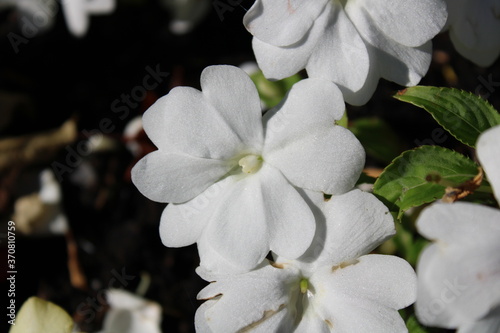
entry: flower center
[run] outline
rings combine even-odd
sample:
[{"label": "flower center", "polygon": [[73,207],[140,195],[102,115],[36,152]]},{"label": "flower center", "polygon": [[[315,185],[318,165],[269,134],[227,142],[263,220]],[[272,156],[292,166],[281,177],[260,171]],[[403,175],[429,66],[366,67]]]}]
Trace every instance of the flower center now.
[{"label": "flower center", "polygon": [[297,281],[292,283],[290,301],[291,308],[290,309],[292,312],[295,320],[295,324],[298,325],[307,309],[311,300],[314,296],[314,288],[307,278],[303,277],[298,282],[298,291],[297,288]]},{"label": "flower center", "polygon": [[253,155],[247,155],[239,160],[238,164],[242,167],[242,171],[245,173],[249,174],[253,174],[260,170],[261,166],[262,166],[263,160],[261,156]]}]

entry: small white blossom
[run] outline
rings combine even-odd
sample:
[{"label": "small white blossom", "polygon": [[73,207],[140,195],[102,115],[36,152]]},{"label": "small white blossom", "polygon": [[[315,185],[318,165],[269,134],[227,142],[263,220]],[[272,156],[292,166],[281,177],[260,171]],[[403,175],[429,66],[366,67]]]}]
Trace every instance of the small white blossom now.
[{"label": "small white blossom", "polygon": [[450,38],[457,51],[463,56],[480,66],[486,67],[492,64],[497,59],[500,54],[500,0],[446,0],[449,14],[448,19]]},{"label": "small white blossom", "polygon": [[[497,333],[500,325],[500,210],[494,208],[472,203],[458,202],[451,204],[436,203],[425,209],[421,214],[417,222],[418,231],[424,236],[435,241],[422,252],[417,266],[418,280],[418,296],[416,306],[418,319],[426,325],[448,328],[459,328],[459,332],[488,332]],[[496,198],[500,203],[500,125],[481,134],[477,144],[478,157],[493,188]]]},{"label": "small white blossom", "polygon": [[267,78],[281,79],[292,75],[304,68],[310,77],[321,77],[332,81],[339,85],[348,103],[358,105],[366,103],[374,92],[380,77],[404,85],[416,85],[427,72],[431,59],[431,40],[444,26],[447,16],[445,3],[441,0],[315,0],[306,1],[292,0],[257,0],[245,16],[244,23],[247,29],[254,36],[253,47],[258,63]]},{"label": "small white blossom", "polygon": [[397,310],[405,307],[414,302],[416,295],[416,276],[410,265],[402,259],[394,256],[376,255],[365,255],[395,233],[393,220],[386,207],[372,195],[358,190],[354,190],[345,194],[333,197],[325,203],[322,196],[312,195],[311,199],[317,206],[316,214],[318,225],[315,240],[307,252],[297,260],[290,260],[278,257],[274,263],[266,261],[256,270],[238,275],[214,273],[201,266],[196,270],[205,280],[213,282],[199,293],[198,298],[207,300],[196,312],[195,323],[198,332],[369,332],[374,333],[407,332],[405,324]]},{"label": "small white blossom", "polygon": [[340,91],[332,82],[318,79],[303,80],[295,85],[282,103],[262,117],[258,93],[250,78],[240,69],[230,66],[212,66],[205,69],[201,76],[202,91],[187,87],[177,87],[156,102],[144,115],[143,124],[145,131],[159,150],[149,154],[135,165],[132,171],[132,181],[144,195],[155,201],[170,202],[161,218],[160,234],[165,245],[176,247],[198,243],[201,258],[206,264],[219,262],[218,257],[228,260],[236,267],[251,269],[261,262],[270,250],[290,258],[297,258],[309,247],[315,231],[314,217],[299,188],[334,194],[344,193],[353,187],[364,165],[364,150],[359,142],[349,130],[335,124],[343,115],[345,106]]},{"label": "small white blossom", "polygon": [[160,327],[162,315],[162,307],[157,303],[140,297],[127,291],[120,289],[109,289],[106,294],[107,301],[110,306],[104,319],[103,328],[99,333],[161,333]]}]

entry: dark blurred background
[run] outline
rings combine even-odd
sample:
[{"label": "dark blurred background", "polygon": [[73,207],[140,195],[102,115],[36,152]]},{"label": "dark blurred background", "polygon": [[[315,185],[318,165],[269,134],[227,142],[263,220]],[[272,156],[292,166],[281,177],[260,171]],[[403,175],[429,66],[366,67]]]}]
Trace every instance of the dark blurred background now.
[{"label": "dark blurred background", "polygon": [[[160,216],[165,204],[154,203],[141,195],[130,181],[130,169],[139,157],[154,149],[143,132],[126,137],[123,132],[127,124],[135,117],[139,116],[157,99],[177,85],[199,87],[199,75],[206,66],[220,64],[238,65],[254,59],[251,47],[251,36],[241,24],[244,13],[254,1],[247,0],[223,14],[223,21],[213,6],[217,1],[211,1],[210,9],[191,32],[181,35],[175,34],[169,29],[173,14],[157,1],[129,1],[118,1],[116,10],[109,15],[91,16],[89,30],[83,38],[77,38],[69,33],[61,10],[57,13],[53,26],[20,44],[16,53],[8,33],[22,34],[18,13],[14,7],[0,11],[0,155],[0,173],[0,197],[1,235],[5,237],[7,221],[12,220],[18,199],[39,190],[39,172],[47,168],[56,169],[62,192],[62,212],[67,218],[70,232],[61,235],[35,232],[16,232],[16,304],[18,308],[30,296],[37,295],[58,304],[70,313],[83,331],[97,331],[108,306],[100,301],[102,292],[117,275],[126,274],[125,283],[114,285],[134,292],[146,285],[144,296],[163,305],[162,328],[164,332],[194,332],[193,318],[199,303],[195,297],[205,284],[194,272],[199,260],[195,246],[171,250],[162,245],[158,231]],[[390,98],[401,87],[383,80],[370,103],[362,107],[348,107],[349,117],[353,120],[362,117],[376,117],[385,121],[399,138],[397,143],[401,150],[436,141],[432,133],[438,126],[426,112]],[[434,61],[422,85],[452,86],[482,94],[499,109],[499,93],[482,86],[490,74],[494,80],[499,81],[499,62],[487,69],[481,69],[459,56],[453,49],[446,34],[441,34],[435,40]],[[69,118],[76,127],[76,135],[71,136],[68,143],[35,151],[33,158],[22,158],[22,147],[7,139],[29,137],[40,143],[47,131],[59,129]],[[78,151],[89,138],[89,133],[102,134],[100,148],[76,157],[69,157],[71,151]],[[162,80],[153,89],[137,90],[151,70],[163,72]],[[2,270],[0,274],[3,292],[7,293],[5,260],[8,248],[3,240],[1,244]],[[433,143],[470,153],[449,135]],[[385,168],[386,162],[369,157],[367,162],[374,167]],[[141,96],[127,103],[122,94],[131,95],[134,91]],[[8,325],[3,317],[1,331],[7,331]],[[61,169],[61,165],[68,166],[68,158],[75,166]],[[132,141],[135,149],[126,149]]]}]

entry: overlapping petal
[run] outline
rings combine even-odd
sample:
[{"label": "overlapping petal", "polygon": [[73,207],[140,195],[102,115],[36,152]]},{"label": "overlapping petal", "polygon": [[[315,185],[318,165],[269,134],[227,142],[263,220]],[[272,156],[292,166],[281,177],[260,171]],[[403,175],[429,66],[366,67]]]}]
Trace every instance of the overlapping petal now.
[{"label": "overlapping petal", "polygon": [[[347,14],[354,24],[370,50],[370,56],[375,58],[375,62],[381,77],[402,85],[416,85],[426,73],[430,65],[432,48],[430,42],[426,41],[418,45],[412,46],[405,45],[398,42],[374,27],[378,24],[382,25],[389,24],[386,22],[378,22],[376,18],[372,17],[370,12],[366,11],[363,6],[352,5],[348,2],[346,9]],[[439,26],[443,26],[446,19],[445,14],[439,22]],[[427,30],[436,34],[441,28],[433,30]],[[421,17],[418,16],[413,19],[417,20]],[[384,10],[388,10],[384,6]],[[407,15],[413,17],[413,15]]]},{"label": "overlapping petal", "polygon": [[418,231],[426,237],[437,241],[424,250],[419,259],[417,269],[419,280],[418,297],[416,305],[417,316],[421,322],[428,325],[451,328],[479,320],[490,312],[492,308],[500,302],[500,259],[498,255],[500,251],[500,222],[500,210],[471,203],[455,203],[453,204],[435,204],[423,211],[417,222]]},{"label": "overlapping petal", "polygon": [[187,202],[180,204],[169,204],[162,214],[160,224],[160,235],[164,245],[170,247],[179,247],[191,245],[199,240],[205,227],[207,226],[217,204],[223,192],[227,190],[231,186],[233,186],[235,181],[233,177],[229,177],[208,187],[204,192]]},{"label": "overlapping petal", "polygon": [[282,79],[290,76],[305,68],[311,55],[316,48],[321,48],[324,43],[320,42],[325,35],[327,26],[329,21],[329,5],[325,9],[321,14],[314,22],[310,30],[298,41],[288,46],[281,47],[273,44],[267,43],[255,37],[253,38],[252,43],[253,48],[259,67],[267,78],[272,79]]},{"label": "overlapping petal", "polygon": [[327,20],[327,24],[321,37],[318,41],[305,67],[309,76],[316,78],[324,78],[335,82],[342,90],[359,91],[364,85],[368,77],[370,63],[369,54],[364,42],[355,27],[347,16],[340,3],[334,1],[331,5],[327,6],[322,14],[321,20]]},{"label": "overlapping petal", "polygon": [[[374,195],[358,190],[354,190],[342,195],[334,196],[328,201],[314,202],[318,206],[322,208],[316,214],[317,226],[318,230],[311,246],[299,259],[301,269],[314,270],[314,267],[327,266],[331,267],[340,265],[371,251],[383,242],[395,234],[394,221],[387,208]],[[282,261],[278,258],[277,262]]]},{"label": "overlapping petal", "polygon": [[[260,6],[258,11],[252,12],[253,25],[249,31],[254,35],[253,48],[259,64],[267,78],[279,79],[291,75],[305,67],[310,77],[319,77],[331,80],[339,85],[348,103],[358,105],[366,103],[373,93],[380,77],[405,85],[416,85],[427,72],[431,58],[431,48],[430,39],[440,32],[446,21],[447,15],[446,6],[443,0],[432,0],[416,1],[406,0],[374,1],[346,0],[346,1],[329,1],[306,34],[301,27],[287,26],[287,32],[294,36],[299,35],[304,37],[286,43],[262,39],[256,31],[268,28],[263,23],[257,24],[260,17],[272,17],[281,11],[273,12],[273,8]],[[275,6],[285,7],[286,1],[276,1]]]},{"label": "overlapping petal", "polygon": [[328,0],[305,1],[295,0],[280,1],[270,0],[257,0],[245,15],[243,22],[246,28],[255,36],[262,41],[278,46],[284,46],[296,43],[307,33],[317,17],[319,16]]},{"label": "overlapping petal", "polygon": [[202,74],[202,86],[207,90],[201,92],[195,89],[187,87],[176,87],[167,95],[161,98],[146,111],[143,118],[143,125],[146,132],[156,146],[161,150],[179,152],[198,157],[216,159],[227,159],[244,150],[250,150],[261,149],[262,139],[262,124],[257,121],[261,114],[255,87],[244,72],[231,66],[210,66]]},{"label": "overlapping petal", "polygon": [[416,47],[424,44],[435,36],[434,35],[442,29],[447,14],[446,5],[443,1],[427,0],[414,1],[412,0],[380,0],[362,1],[358,0],[356,1],[347,1],[346,6],[346,11],[350,14],[354,13],[353,7],[357,7],[356,12],[363,12],[369,15],[372,19],[372,30],[374,26],[387,37],[404,46]]},{"label": "overlapping petal", "polygon": [[351,132],[340,126],[335,125],[335,121],[339,120],[342,116],[344,108],[340,91],[335,85],[327,81],[319,79],[309,79],[296,83],[287,96],[285,102],[270,112],[270,117],[266,124],[266,136],[263,157],[270,164],[282,171],[289,181],[296,186],[311,190],[334,194],[341,194],[351,189],[360,175],[364,162],[365,155],[363,147]]},{"label": "overlapping petal", "polygon": [[[314,287],[322,301],[315,308],[317,315],[330,323],[333,329],[330,331],[349,332],[407,332],[405,324],[397,310],[406,307],[414,302],[416,297],[416,279],[414,271],[406,261],[398,257],[378,255],[367,255],[359,258],[351,265],[333,270],[328,266],[313,275],[310,282]],[[352,320],[354,315],[357,320]]]},{"label": "overlapping petal", "polygon": [[229,261],[234,262],[245,268],[250,269],[260,263],[271,249],[290,258],[295,258],[301,255],[309,246],[315,231],[314,216],[306,203],[299,194],[276,169],[265,164],[255,177],[248,177],[237,182],[230,190],[225,192],[213,215],[206,231],[214,249],[225,256]]},{"label": "overlapping petal", "polygon": [[494,0],[484,0],[476,1],[464,0],[460,1],[454,0],[447,0],[449,11],[449,18],[448,22],[450,33],[450,38],[457,51],[465,57],[480,66],[486,67],[490,65],[497,59],[500,54],[500,4]]},{"label": "overlapping petal", "polygon": [[297,271],[292,269],[284,270],[278,269],[268,264],[260,268],[243,275],[230,276],[226,275],[203,289],[198,295],[198,299],[217,299],[199,309],[197,315],[198,322],[205,320],[206,324],[200,324],[210,328],[212,332],[236,332],[247,328],[254,327],[255,332],[272,332],[279,328],[289,328],[294,321],[289,318],[283,319],[289,315],[286,306],[290,299],[288,287],[288,282],[294,281]]},{"label": "overlapping petal", "polygon": [[[262,115],[259,96],[256,88],[249,76],[237,67],[229,66],[212,66],[206,68],[201,75],[200,81],[203,94],[208,103],[218,112],[225,122],[237,136],[243,147],[251,151],[261,151],[263,142]],[[212,128],[213,131],[218,131],[219,129]]]},{"label": "overlapping petal", "polygon": [[[318,261],[318,265],[314,264],[310,265],[301,258],[297,260],[280,260],[272,265],[266,261],[254,270],[243,274],[230,274],[210,271],[203,267],[197,269],[198,274],[211,283],[197,297],[201,299],[210,299],[196,312],[197,328],[202,332],[235,331],[244,331],[251,328],[256,332],[294,332],[298,333],[339,331],[354,332],[372,331],[377,332],[406,332],[406,326],[396,310],[409,306],[416,298],[416,279],[414,271],[406,261],[398,257],[377,255],[358,256],[359,251],[352,251],[348,263],[333,268],[330,260]],[[323,208],[319,210],[328,216],[326,232],[346,239],[345,244],[354,233],[354,238],[360,249],[364,247],[360,241],[370,238],[370,234],[377,225],[373,224],[373,229],[354,226],[352,232],[335,222],[334,215],[339,212]],[[348,206],[334,201],[331,205],[339,206],[349,212],[360,207]],[[320,206],[320,198],[312,193],[310,198]],[[369,200],[377,200],[369,194],[362,194]],[[307,291],[301,289],[305,278]],[[379,214],[375,214],[376,219],[386,220]],[[359,196],[360,191],[356,190],[353,195]],[[344,200],[349,201],[348,197],[344,194]],[[329,255],[325,250],[325,258]],[[371,208],[369,203],[367,209]]]},{"label": "overlapping petal", "polygon": [[191,199],[202,192],[228,172],[234,166],[226,161],[211,159],[200,158],[176,153],[165,153],[161,151],[156,151],[149,154],[138,162],[132,170],[132,180],[141,193],[152,200],[160,202],[168,202],[179,203],[187,201]]}]

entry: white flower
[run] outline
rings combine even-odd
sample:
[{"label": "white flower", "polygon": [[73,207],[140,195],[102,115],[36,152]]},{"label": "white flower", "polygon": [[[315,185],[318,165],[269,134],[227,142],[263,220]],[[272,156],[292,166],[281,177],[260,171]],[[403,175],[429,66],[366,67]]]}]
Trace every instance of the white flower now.
[{"label": "white flower", "polygon": [[406,261],[395,256],[375,255],[365,255],[395,233],[393,220],[386,207],[372,195],[358,190],[354,190],[345,194],[333,197],[326,203],[321,196],[311,198],[319,209],[316,213],[318,220],[318,228],[314,242],[305,254],[297,260],[289,260],[278,257],[275,263],[265,262],[256,270],[242,274],[214,274],[201,266],[196,270],[205,280],[213,282],[199,293],[198,298],[207,300],[196,312],[195,323],[198,332],[370,332],[374,333],[407,332],[405,325],[397,310],[405,307],[414,302],[416,295],[416,279],[414,271]]},{"label": "white flower", "polygon": [[500,54],[500,1],[496,0],[447,0],[449,14],[448,18],[449,32],[451,40],[457,51],[466,58],[480,66],[486,67],[492,64],[497,59]]},{"label": "white flower", "polygon": [[254,36],[253,47],[258,63],[267,77],[273,79],[285,78],[305,68],[310,77],[321,77],[332,81],[339,85],[348,103],[358,105],[366,103],[374,92],[380,77],[405,85],[416,85],[426,73],[431,59],[431,44],[430,39],[440,32],[446,21],[446,4],[441,0],[313,0],[308,1],[288,0],[257,0],[245,16],[244,23],[248,30]]},{"label": "white flower", "polygon": [[[477,204],[462,202],[450,204],[434,204],[422,212],[417,222],[419,233],[435,242],[422,251],[417,267],[418,285],[418,296],[416,306],[418,319],[426,325],[450,328],[460,328],[460,332],[498,332],[500,321],[499,313],[500,299],[500,210]],[[493,188],[496,198],[500,203],[500,125],[481,134],[477,144],[477,154]],[[490,327],[490,331],[485,328]]]},{"label": "white flower", "polygon": [[103,330],[99,333],[161,333],[160,325],[162,314],[162,308],[158,303],[147,300],[129,292],[121,289],[109,289],[106,294],[110,308],[106,314],[103,325]]},{"label": "white flower", "polygon": [[75,36],[80,37],[86,34],[89,24],[89,15],[106,14],[114,11],[115,5],[115,0],[63,0],[61,1],[64,14],[69,31]]},{"label": "white flower", "polygon": [[351,132],[334,124],[344,114],[344,105],[340,91],[332,82],[316,79],[303,80],[295,85],[281,104],[270,111],[262,119],[259,96],[252,81],[242,70],[231,66],[211,66],[204,70],[201,77],[202,92],[188,87],[177,87],[156,102],[145,114],[143,120],[144,129],[159,150],[149,154],[135,165],[132,171],[132,181],[144,195],[155,201],[175,203],[167,206],[161,218],[160,234],[165,245],[174,247],[185,246],[197,242],[199,247],[209,246],[213,251],[199,251],[203,261],[218,263],[214,257],[221,256],[239,268],[251,269],[261,262],[270,250],[289,258],[297,258],[309,247],[315,231],[315,221],[310,209],[297,187],[325,193],[342,194],[353,187],[364,165],[364,150]]}]

